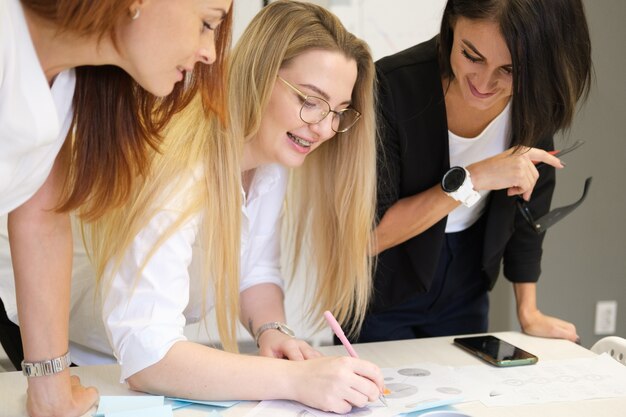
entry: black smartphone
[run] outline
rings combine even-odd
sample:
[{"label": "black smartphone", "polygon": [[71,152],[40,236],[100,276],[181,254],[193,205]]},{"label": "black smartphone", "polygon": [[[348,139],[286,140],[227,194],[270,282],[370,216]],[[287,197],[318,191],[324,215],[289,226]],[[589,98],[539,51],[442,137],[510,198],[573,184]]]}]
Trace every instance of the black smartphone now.
[{"label": "black smartphone", "polygon": [[495,366],[502,367],[506,367],[535,364],[538,360],[538,357],[511,344],[492,335],[476,336],[454,338],[454,344]]}]

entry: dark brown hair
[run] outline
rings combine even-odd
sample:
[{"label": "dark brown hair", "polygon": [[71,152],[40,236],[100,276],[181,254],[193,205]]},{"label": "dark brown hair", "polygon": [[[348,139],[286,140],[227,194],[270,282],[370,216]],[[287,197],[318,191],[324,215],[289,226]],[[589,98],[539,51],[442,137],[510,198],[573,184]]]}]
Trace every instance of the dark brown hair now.
[{"label": "dark brown hair", "polygon": [[[60,211],[77,210],[85,220],[95,220],[110,208],[119,206],[128,198],[133,178],[148,173],[150,149],[157,149],[160,141],[160,132],[174,114],[184,108],[199,89],[206,113],[213,112],[225,120],[225,54],[229,48],[232,23],[232,8],[215,32],[216,61],[211,65],[197,65],[192,74],[184,83],[178,83],[171,94],[163,98],[159,98],[147,92],[122,69],[114,66],[85,66],[76,68],[77,79],[73,102],[74,116],[68,137],[72,141],[64,148],[69,154],[68,174],[62,199],[58,208]],[[61,31],[74,33],[80,36],[110,36],[115,43],[116,28],[128,15],[133,0],[22,0],[23,5],[42,17],[54,23]]]},{"label": "dark brown hair", "polygon": [[454,76],[450,63],[450,56],[453,45],[453,26],[459,17],[497,22],[512,57],[513,73],[512,122],[512,145],[533,146],[540,140],[570,126],[575,113],[578,100],[588,96],[592,76],[591,47],[588,26],[581,0],[448,0],[443,16],[439,40],[439,59],[443,76],[452,80]]}]

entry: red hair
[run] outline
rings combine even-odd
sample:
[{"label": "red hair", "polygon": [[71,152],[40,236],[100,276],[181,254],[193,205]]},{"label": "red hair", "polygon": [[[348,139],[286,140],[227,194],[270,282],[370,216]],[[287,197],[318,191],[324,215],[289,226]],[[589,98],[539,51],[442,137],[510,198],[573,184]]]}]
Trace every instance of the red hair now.
[{"label": "red hair", "polygon": [[[230,46],[232,22],[232,8],[215,32],[216,61],[211,65],[197,65],[188,83],[178,83],[171,94],[163,98],[159,98],[147,92],[122,69],[114,66],[85,66],[76,68],[77,81],[73,101],[74,115],[68,138],[70,143],[64,148],[68,155],[68,171],[63,196],[58,211],[78,210],[83,219],[94,220],[101,216],[110,208],[122,205],[129,197],[134,177],[147,174],[150,160],[149,155],[151,150],[158,150],[161,130],[175,114],[184,108],[200,90],[206,114],[213,112],[223,121],[226,113],[225,76],[226,70],[225,55]],[[81,36],[110,36],[114,41],[116,28],[128,15],[133,0],[55,0],[22,0],[22,4],[38,15],[52,22],[63,32],[71,32]]]}]

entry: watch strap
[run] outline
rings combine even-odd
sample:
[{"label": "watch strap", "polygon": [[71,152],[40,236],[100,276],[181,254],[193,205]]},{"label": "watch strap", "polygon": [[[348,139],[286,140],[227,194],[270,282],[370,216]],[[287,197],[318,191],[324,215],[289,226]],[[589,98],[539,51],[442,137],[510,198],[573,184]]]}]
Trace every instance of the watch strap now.
[{"label": "watch strap", "polygon": [[53,375],[63,371],[71,366],[71,360],[70,353],[69,351],[62,356],[39,362],[28,362],[22,361],[21,364],[23,374],[28,377],[35,377]]},{"label": "watch strap", "polygon": [[259,340],[261,336],[265,331],[270,330],[277,330],[291,337],[295,337],[293,330],[284,323],[278,322],[269,322],[260,326],[255,333],[254,337],[257,347],[259,347]]},{"label": "watch strap", "polygon": [[475,203],[479,201],[481,197],[480,193],[473,189],[473,185],[469,171],[465,167],[464,169],[466,174],[465,178],[462,184],[456,191],[447,193],[451,197],[457,201],[461,202],[464,206],[468,207],[472,207]]}]

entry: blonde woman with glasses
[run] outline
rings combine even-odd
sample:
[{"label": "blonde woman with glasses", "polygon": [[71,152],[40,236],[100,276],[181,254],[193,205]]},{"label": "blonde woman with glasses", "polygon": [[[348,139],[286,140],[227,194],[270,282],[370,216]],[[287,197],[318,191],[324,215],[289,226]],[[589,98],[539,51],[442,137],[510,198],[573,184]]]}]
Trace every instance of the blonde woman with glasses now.
[{"label": "blonde woman with glasses", "polygon": [[[86,319],[94,314],[93,288],[74,298],[73,328],[91,329],[72,336],[73,357],[84,357],[83,364],[90,363],[88,354],[116,356],[121,368],[121,378],[134,389],[150,393],[209,400],[238,400],[291,399],[324,410],[341,413],[377,400],[383,386],[382,374],[375,364],[349,357],[323,357],[306,343],[294,337],[285,323],[281,251],[287,259],[288,273],[300,272],[311,277],[310,316],[320,325],[323,311],[330,310],[344,323],[348,317],[362,318],[370,295],[371,279],[370,251],[375,202],[375,167],[374,66],[367,45],[345,30],[337,18],[320,6],[292,1],[277,1],[264,8],[252,21],[233,52],[230,60],[228,121],[206,116],[199,99],[169,124],[160,153],[153,153],[150,176],[134,184],[132,202],[90,225],[87,230],[102,297],[103,331]],[[223,351],[187,340],[183,334],[184,325],[203,320],[209,308],[215,307]],[[259,343],[260,356],[237,355],[235,320],[239,319]],[[93,271],[75,279],[75,286],[93,279]],[[359,319],[347,331],[358,331]]]}]

